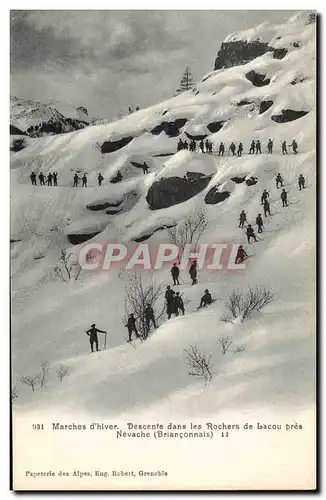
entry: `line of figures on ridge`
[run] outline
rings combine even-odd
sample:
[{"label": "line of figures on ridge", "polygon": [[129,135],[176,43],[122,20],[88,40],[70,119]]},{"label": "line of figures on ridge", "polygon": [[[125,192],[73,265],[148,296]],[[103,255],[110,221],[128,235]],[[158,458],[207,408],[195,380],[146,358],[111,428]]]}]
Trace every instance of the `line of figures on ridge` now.
[{"label": "line of figures on ridge", "polygon": [[[219,156],[223,156],[229,152],[234,156],[242,156],[244,149],[243,143],[241,142],[236,146],[235,142],[231,142],[231,143],[227,150],[225,145],[222,141],[219,146],[217,151]],[[197,149],[197,145],[196,140],[193,139],[190,141],[179,139],[177,146],[177,151],[184,150],[188,150],[194,153]],[[213,143],[207,139],[204,141],[203,139],[199,141],[199,148],[202,153],[213,154]],[[295,139],[293,139],[291,144],[287,144],[285,140],[281,144],[281,151],[283,155],[288,154],[288,147],[292,148],[294,154],[298,154],[298,145]],[[249,154],[262,154],[262,148],[260,140],[252,140],[249,149]],[[267,153],[272,154],[274,145],[273,141],[270,138],[267,144]]]}]

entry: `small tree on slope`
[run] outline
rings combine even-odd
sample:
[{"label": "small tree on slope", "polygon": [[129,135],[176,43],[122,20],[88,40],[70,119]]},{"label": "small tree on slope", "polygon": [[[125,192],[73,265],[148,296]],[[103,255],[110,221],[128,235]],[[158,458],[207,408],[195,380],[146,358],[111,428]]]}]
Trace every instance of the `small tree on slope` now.
[{"label": "small tree on slope", "polygon": [[185,91],[192,89],[195,87],[195,83],[192,76],[191,71],[189,67],[186,67],[180,82],[180,86],[177,90],[177,92],[178,94]]}]

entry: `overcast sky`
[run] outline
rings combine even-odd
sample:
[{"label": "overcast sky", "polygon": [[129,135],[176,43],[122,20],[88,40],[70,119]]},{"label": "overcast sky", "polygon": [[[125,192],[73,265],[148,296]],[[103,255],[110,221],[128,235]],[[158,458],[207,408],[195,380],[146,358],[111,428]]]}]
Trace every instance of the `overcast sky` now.
[{"label": "overcast sky", "polygon": [[231,32],[247,29],[267,20],[278,24],[293,15],[291,11],[75,11],[35,11],[11,11],[11,95],[45,102],[58,101],[85,106],[91,115],[110,117],[116,116],[131,106],[145,107],[172,96],[179,83],[185,67],[190,66],[195,79],[199,80],[203,76],[214,69],[214,60],[224,38]]}]

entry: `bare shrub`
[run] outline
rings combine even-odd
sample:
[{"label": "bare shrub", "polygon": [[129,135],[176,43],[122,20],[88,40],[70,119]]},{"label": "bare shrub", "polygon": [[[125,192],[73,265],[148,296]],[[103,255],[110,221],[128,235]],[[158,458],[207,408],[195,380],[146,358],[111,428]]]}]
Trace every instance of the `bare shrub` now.
[{"label": "bare shrub", "polygon": [[145,309],[149,304],[154,310],[156,320],[161,317],[164,312],[164,305],[159,313],[155,313],[155,305],[157,301],[163,293],[163,284],[155,282],[152,276],[145,278],[143,277],[142,273],[135,273],[131,278],[125,290],[125,303],[124,301],[125,314],[123,318],[123,323],[126,324],[128,320],[128,316],[133,312],[136,322],[138,333],[144,341],[147,338],[149,333],[145,315]]},{"label": "bare shrub", "polygon": [[275,297],[273,293],[265,288],[261,288],[257,286],[254,288],[249,287],[247,292],[245,293],[239,290],[233,291],[229,296],[226,305],[229,314],[222,316],[221,320],[225,322],[231,322],[235,319],[240,318],[242,322],[250,317],[253,311],[260,311],[264,307],[275,300]]},{"label": "bare shrub", "polygon": [[37,384],[40,380],[40,374],[35,374],[33,375],[27,375],[20,377],[20,382],[31,387],[32,391],[35,392],[35,388]]},{"label": "bare shrub", "polygon": [[43,361],[41,364],[40,368],[41,368],[40,382],[40,386],[43,387],[45,384],[47,376],[50,370],[50,367],[48,362],[47,361]]},{"label": "bare shrub", "polygon": [[190,376],[194,376],[201,377],[208,383],[212,378],[211,356],[207,356],[206,354],[200,352],[196,346],[190,345],[188,350],[184,349],[187,356],[187,363],[190,371],[188,372]]},{"label": "bare shrub", "polygon": [[219,340],[218,340],[221,347],[222,352],[223,356],[228,350],[232,343],[232,341],[231,337],[227,336],[223,336],[219,337]]},{"label": "bare shrub", "polygon": [[61,364],[57,369],[56,373],[58,378],[61,383],[63,379],[63,378],[69,375],[69,368],[66,366]]},{"label": "bare shrub", "polygon": [[246,345],[244,344],[239,346],[232,352],[237,353],[238,353],[242,352],[246,350]]},{"label": "bare shrub", "polygon": [[12,387],[11,392],[11,399],[13,400],[18,398],[19,396],[19,392],[17,387],[16,385]]},{"label": "bare shrub", "polygon": [[75,262],[73,253],[68,253],[66,249],[61,249],[60,256],[58,264],[54,268],[54,272],[57,277],[64,282],[67,282],[71,280],[77,280],[79,277],[82,269],[79,263]]},{"label": "bare shrub", "polygon": [[204,210],[198,210],[193,214],[188,216],[182,221],[175,226],[168,229],[168,233],[171,243],[177,246],[182,252],[187,244],[191,244],[193,247],[195,249],[202,234],[207,226],[207,219]]}]

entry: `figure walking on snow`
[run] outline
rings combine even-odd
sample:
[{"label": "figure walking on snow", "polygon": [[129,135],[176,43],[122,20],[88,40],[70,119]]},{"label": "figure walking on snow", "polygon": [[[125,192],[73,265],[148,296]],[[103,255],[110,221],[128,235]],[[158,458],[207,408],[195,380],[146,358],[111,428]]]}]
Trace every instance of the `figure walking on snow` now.
[{"label": "figure walking on snow", "polygon": [[265,217],[267,217],[267,215],[271,215],[270,210],[270,205],[267,199],[264,202],[263,206],[264,212]]},{"label": "figure walking on snow", "polygon": [[210,151],[210,144],[208,138],[205,142],[205,145],[206,153],[208,153],[209,155]]},{"label": "figure walking on snow", "polygon": [[239,226],[237,227],[241,228],[245,227],[244,226],[245,221],[246,223],[246,214],[244,210],[242,210],[239,217]]},{"label": "figure walking on snow", "polygon": [[98,350],[98,333],[108,333],[105,331],[103,331],[99,329],[97,329],[95,324],[92,324],[90,329],[86,331],[86,333],[89,337],[90,344],[91,348],[91,352],[93,352],[93,347],[95,342],[96,350],[97,352]]},{"label": "figure walking on snow", "polygon": [[242,142],[240,142],[238,148],[237,154],[240,158],[242,155],[243,150],[243,146]]},{"label": "figure walking on snow", "polygon": [[234,142],[233,141],[230,145],[229,149],[232,153],[234,157],[236,154],[236,147]]},{"label": "figure walking on snow", "polygon": [[265,188],[261,196],[261,204],[263,205],[265,201],[267,201],[269,197],[269,194]]},{"label": "figure walking on snow", "polygon": [[45,186],[45,178],[43,173],[40,173],[39,176],[40,185],[43,186]]},{"label": "figure walking on snow", "polygon": [[30,180],[31,178],[32,185],[36,186],[37,184],[36,180],[36,176],[35,172],[32,172],[30,175]]},{"label": "figure walking on snow", "polygon": [[131,313],[128,318],[127,324],[125,325],[128,329],[128,331],[129,337],[128,342],[131,342],[132,338],[132,333],[135,333],[136,337],[139,338],[140,338],[140,334],[139,336],[138,331],[136,325],[136,320],[133,313]]},{"label": "figure walking on snow", "polygon": [[179,309],[181,312],[183,316],[185,314],[184,303],[182,297],[181,297],[179,292],[176,292],[174,300],[175,312],[176,316],[180,315],[179,314]]},{"label": "figure walking on snow", "polygon": [[298,179],[299,189],[300,190],[305,188],[305,179],[303,175],[301,174],[300,174]]},{"label": "figure walking on snow", "polygon": [[149,168],[146,162],[144,162],[143,167],[143,173],[146,174],[149,172]]},{"label": "figure walking on snow", "polygon": [[98,180],[98,185],[101,186],[104,179],[104,178],[101,173],[99,173],[97,178]]},{"label": "figure walking on snow", "polygon": [[276,177],[276,186],[278,190],[279,187],[279,183],[281,188],[282,186],[283,188],[284,181],[280,173],[278,173]]},{"label": "figure walking on snow", "polygon": [[87,187],[87,177],[85,173],[82,178],[82,187]]},{"label": "figure walking on snow", "polygon": [[224,144],[222,143],[224,142],[221,142],[219,147],[219,151],[218,155],[220,156],[224,156],[225,148]]},{"label": "figure walking on snow", "polygon": [[179,276],[180,272],[179,268],[176,263],[174,263],[171,269],[171,273],[173,281],[173,285],[180,285],[179,280]]},{"label": "figure walking on snow", "polygon": [[53,174],[49,173],[47,179],[47,184],[48,186],[52,186],[52,175]]},{"label": "figure walking on snow", "polygon": [[267,146],[268,150],[269,155],[270,154],[272,154],[273,150],[273,142],[270,138]]},{"label": "figure walking on snow", "polygon": [[198,309],[202,307],[205,307],[213,302],[213,300],[211,295],[208,289],[206,289],[204,294],[201,298],[200,304],[198,307]]},{"label": "figure walking on snow", "polygon": [[284,188],[281,194],[282,205],[283,207],[287,207],[288,205],[287,197],[287,193]]},{"label": "figure walking on snow", "polygon": [[189,269],[189,274],[192,280],[192,283],[190,284],[194,285],[198,283],[197,278],[197,262],[198,261],[194,260],[191,265]]},{"label": "figure walking on snow", "polygon": [[260,140],[257,140],[256,143],[256,154],[259,154],[257,153],[261,154],[261,145]]},{"label": "figure walking on snow", "polygon": [[258,227],[258,233],[262,233],[263,231],[263,220],[261,214],[260,212],[256,218],[256,223]]},{"label": "figure walking on snow", "polygon": [[73,187],[78,187],[79,176],[76,174],[78,173],[76,173],[73,178]]},{"label": "figure walking on snow", "polygon": [[53,180],[53,184],[54,186],[58,186],[58,182],[57,181],[58,177],[58,173],[56,172],[55,171],[52,175]]},{"label": "figure walking on snow", "polygon": [[251,225],[249,224],[246,231],[247,238],[249,245],[250,243],[251,238],[253,238],[256,243],[257,241],[257,239],[253,229]]},{"label": "figure walking on snow", "polygon": [[254,154],[255,152],[255,142],[256,141],[252,140],[249,151],[249,154]]},{"label": "figure walking on snow", "polygon": [[201,152],[204,153],[204,142],[205,141],[201,140],[199,145],[200,145]]},{"label": "figure walking on snow", "polygon": [[157,326],[157,324],[156,326],[154,311],[151,305],[148,305],[145,310],[145,314],[146,326],[148,332],[150,329],[150,324],[151,322],[156,330]]},{"label": "figure walking on snow", "polygon": [[168,317],[168,319],[170,319],[172,314],[175,310],[174,303],[174,298],[175,292],[171,288],[169,284],[165,293],[166,307],[166,309]]},{"label": "figure walking on snow", "polygon": [[298,152],[298,145],[295,139],[292,142],[292,144],[290,144],[290,147],[292,147],[294,155],[295,154],[299,153]]},{"label": "figure walking on snow", "polygon": [[282,144],[282,152],[283,156],[284,154],[288,154],[287,149],[286,141],[283,141]]}]

